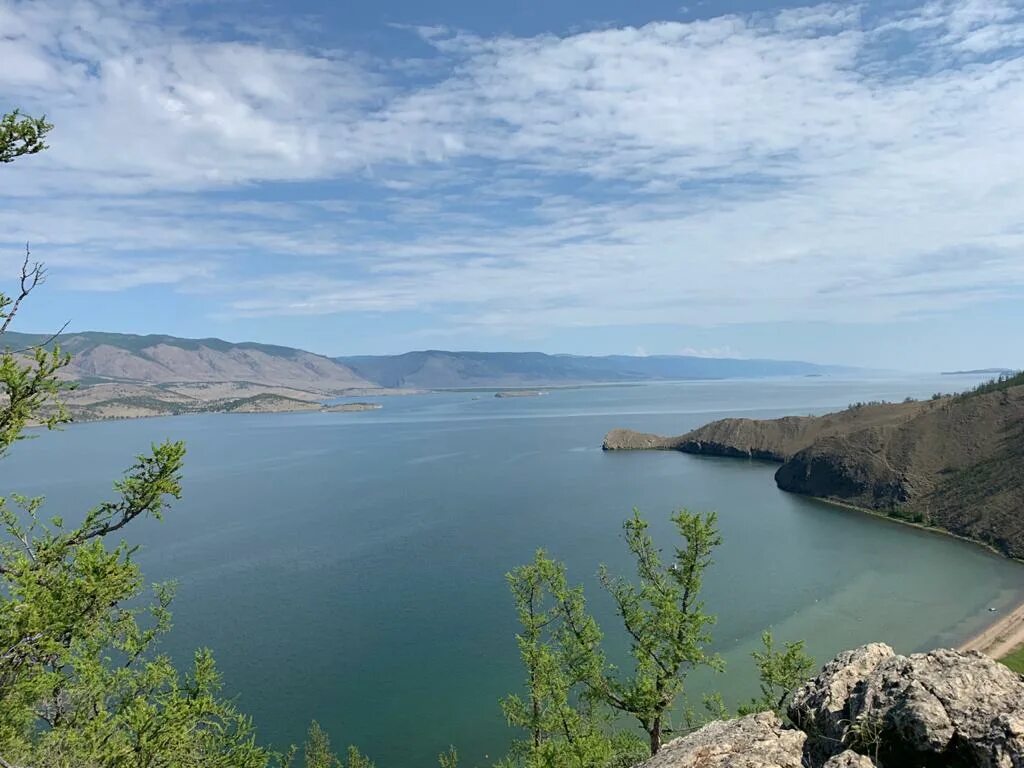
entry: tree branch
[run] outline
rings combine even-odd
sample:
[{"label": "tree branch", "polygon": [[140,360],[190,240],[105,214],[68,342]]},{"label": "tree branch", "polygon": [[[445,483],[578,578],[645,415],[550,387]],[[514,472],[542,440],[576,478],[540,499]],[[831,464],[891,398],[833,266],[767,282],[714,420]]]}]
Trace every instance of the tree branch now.
[{"label": "tree branch", "polygon": [[35,262],[30,265],[31,255],[29,244],[26,242],[25,255],[21,271],[19,296],[15,300],[10,310],[6,315],[3,323],[0,327],[0,334],[5,333],[20,307],[21,302],[37,287],[46,281],[46,273],[44,265],[40,262]]},{"label": "tree branch", "polygon": [[34,351],[39,349],[43,349],[60,337],[70,324],[72,320],[67,320],[57,332],[53,334],[42,343],[26,347],[13,351],[13,354],[20,354]]}]

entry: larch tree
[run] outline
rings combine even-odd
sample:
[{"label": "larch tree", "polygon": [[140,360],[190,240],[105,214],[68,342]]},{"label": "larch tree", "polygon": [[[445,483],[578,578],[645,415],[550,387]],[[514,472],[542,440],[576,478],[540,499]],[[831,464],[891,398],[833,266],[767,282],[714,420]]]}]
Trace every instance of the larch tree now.
[{"label": "larch tree", "polygon": [[700,666],[721,667],[721,660],[707,650],[711,641],[710,628],[716,618],[705,611],[701,596],[704,573],[711,563],[712,551],[721,543],[715,513],[702,514],[679,510],[671,518],[685,544],[676,548],[674,560],[667,567],[647,530],[648,524],[635,508],[633,516],[624,523],[626,543],[636,562],[638,582],[611,576],[605,567],[600,572],[601,581],[614,599],[625,629],[630,637],[634,667],[632,675],[625,678],[610,676],[604,684],[605,697],[612,707],[635,718],[648,734],[650,754],[657,754],[667,733],[671,731],[670,714],[684,688],[686,674]]},{"label": "larch tree", "polygon": [[[12,491],[0,498],[0,768],[86,766],[103,768],[264,768],[273,760],[270,752],[256,745],[251,722],[220,694],[221,682],[209,651],[197,651],[189,674],[180,675],[166,656],[155,653],[154,643],[169,627],[170,585],[155,586],[146,608],[144,582],[130,544],[114,539],[126,526],[143,517],[160,518],[180,492],[184,445],[166,441],[140,457],[114,486],[114,496],[89,509],[45,516],[42,498],[29,498]],[[54,430],[69,419],[59,399],[64,386],[59,374],[70,362],[56,340],[27,350],[5,346],[0,354],[0,456],[8,454],[34,424]],[[45,150],[49,123],[14,112],[0,117],[0,162],[7,163]],[[15,294],[0,294],[0,343],[25,302],[46,280],[45,267],[26,254]]]},{"label": "larch tree", "polygon": [[526,673],[525,696],[510,695],[501,702],[508,724],[526,731],[527,738],[514,744],[510,754],[500,766],[523,766],[527,768],[606,768],[633,765],[643,754],[633,733],[612,730],[611,714],[600,699],[592,695],[591,682],[601,669],[602,657],[593,650],[600,645],[601,635],[596,623],[587,612],[582,588],[568,585],[565,566],[551,559],[543,550],[537,552],[532,563],[517,568],[506,576],[515,601],[521,629],[517,637],[521,660]]}]

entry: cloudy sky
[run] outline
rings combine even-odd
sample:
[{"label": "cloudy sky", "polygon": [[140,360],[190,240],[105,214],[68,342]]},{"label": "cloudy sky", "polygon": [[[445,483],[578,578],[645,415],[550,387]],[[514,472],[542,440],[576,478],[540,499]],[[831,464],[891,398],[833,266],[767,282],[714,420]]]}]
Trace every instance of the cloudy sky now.
[{"label": "cloudy sky", "polygon": [[687,353],[783,358],[915,369],[1024,364],[1024,3],[994,0],[817,4],[680,0],[518,0],[232,1],[0,0],[0,108],[46,113],[55,125],[48,152],[0,168],[0,267],[11,277],[27,240],[51,269],[50,284],[24,315],[21,330],[49,330],[70,319],[74,328],[259,340],[335,354],[442,348],[598,353]]}]

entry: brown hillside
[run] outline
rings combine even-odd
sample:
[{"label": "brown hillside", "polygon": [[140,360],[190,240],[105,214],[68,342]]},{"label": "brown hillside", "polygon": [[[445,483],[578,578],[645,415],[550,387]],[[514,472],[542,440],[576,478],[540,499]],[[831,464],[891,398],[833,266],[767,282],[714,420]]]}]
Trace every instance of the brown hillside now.
[{"label": "brown hillside", "polygon": [[923,402],[860,406],[819,417],[789,417],[773,420],[725,419],[671,439],[614,429],[605,439],[606,450],[671,449],[692,453],[777,460],[783,463],[774,478],[781,489],[877,510],[893,516],[938,527],[994,546],[1009,555],[1024,558],[1024,385],[1014,381],[990,391]]}]

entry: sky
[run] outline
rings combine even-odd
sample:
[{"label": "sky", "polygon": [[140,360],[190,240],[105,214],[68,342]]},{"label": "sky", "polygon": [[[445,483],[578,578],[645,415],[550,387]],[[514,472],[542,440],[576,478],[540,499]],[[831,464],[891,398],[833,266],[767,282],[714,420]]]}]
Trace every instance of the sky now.
[{"label": "sky", "polygon": [[480,0],[218,0],[0,0],[0,109],[46,115],[54,125],[47,152],[0,167],[0,284],[10,290],[27,242],[49,269],[49,281],[20,316],[19,330],[99,330],[261,341],[332,354],[385,354],[425,348],[766,357],[916,371],[1024,365],[1024,4],[1017,0],[942,0],[820,4],[729,1]]}]

